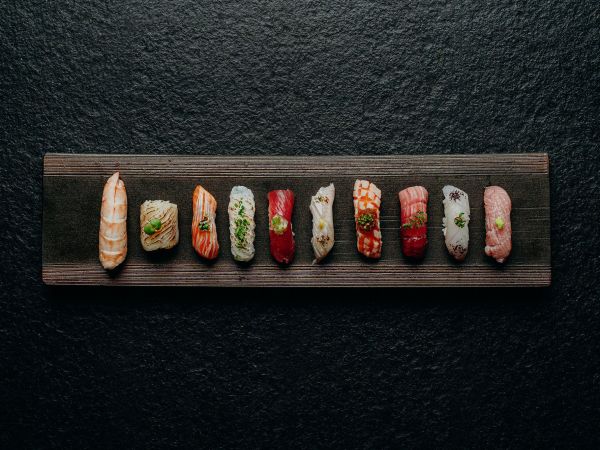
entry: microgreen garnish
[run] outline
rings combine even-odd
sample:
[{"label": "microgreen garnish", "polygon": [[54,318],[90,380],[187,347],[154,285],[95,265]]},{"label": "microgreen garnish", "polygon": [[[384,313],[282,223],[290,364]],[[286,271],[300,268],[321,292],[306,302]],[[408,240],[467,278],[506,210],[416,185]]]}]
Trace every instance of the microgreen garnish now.
[{"label": "microgreen garnish", "polygon": [[464,212],[461,212],[456,218],[455,216],[454,223],[460,228],[464,228],[466,221],[464,218]]},{"label": "microgreen garnish", "polygon": [[418,228],[426,224],[427,220],[427,216],[425,212],[421,211],[417,211],[413,216],[409,218],[408,222],[405,223],[401,226],[404,228]]},{"label": "microgreen garnish", "polygon": [[358,225],[365,231],[369,231],[373,228],[374,224],[374,215],[371,213],[366,212],[360,215],[357,220]]},{"label": "microgreen garnish", "polygon": [[206,216],[204,216],[202,220],[199,222],[198,226],[199,230],[204,231],[210,231],[210,225],[209,218]]}]

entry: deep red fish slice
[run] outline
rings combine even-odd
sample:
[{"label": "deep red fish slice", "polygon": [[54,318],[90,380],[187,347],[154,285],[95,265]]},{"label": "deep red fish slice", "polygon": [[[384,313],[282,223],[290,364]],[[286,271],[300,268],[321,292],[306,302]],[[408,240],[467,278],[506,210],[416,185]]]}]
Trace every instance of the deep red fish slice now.
[{"label": "deep red fish slice", "polygon": [[292,216],[294,204],[294,193],[290,190],[275,190],[268,193],[269,209],[269,224],[270,246],[271,254],[276,261],[282,264],[288,264],[292,262],[295,252],[295,247],[294,234],[292,228]]},{"label": "deep red fish slice", "polygon": [[405,189],[399,192],[399,198],[401,206],[401,227],[402,249],[404,255],[408,257],[417,258],[423,258],[427,244],[427,210],[428,192],[423,186],[414,186]]}]

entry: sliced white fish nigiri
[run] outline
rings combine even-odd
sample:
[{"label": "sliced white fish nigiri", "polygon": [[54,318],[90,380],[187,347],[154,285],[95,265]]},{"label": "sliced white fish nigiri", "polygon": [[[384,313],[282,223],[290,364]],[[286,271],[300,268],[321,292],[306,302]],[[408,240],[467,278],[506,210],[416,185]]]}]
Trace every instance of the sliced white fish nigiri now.
[{"label": "sliced white fish nigiri", "polygon": [[252,260],[255,254],[254,240],[255,238],[255,203],[254,196],[251,190],[243,186],[234,186],[231,191],[228,209],[230,226],[231,252],[235,260],[245,262]]},{"label": "sliced white fish nigiri", "polygon": [[335,197],[335,189],[333,183],[328,186],[320,188],[316,194],[311,198],[310,209],[313,221],[313,229],[311,243],[313,247],[315,259],[312,263],[320,262],[331,250],[334,244],[334,237],[333,214],[332,208]]},{"label": "sliced white fish nigiri", "polygon": [[463,261],[467,255],[469,240],[469,231],[468,226],[470,218],[470,209],[468,196],[465,192],[458,188],[447,184],[443,189],[444,200],[443,200],[445,215],[443,219],[443,231],[445,238],[445,244],[450,254],[458,261]]}]

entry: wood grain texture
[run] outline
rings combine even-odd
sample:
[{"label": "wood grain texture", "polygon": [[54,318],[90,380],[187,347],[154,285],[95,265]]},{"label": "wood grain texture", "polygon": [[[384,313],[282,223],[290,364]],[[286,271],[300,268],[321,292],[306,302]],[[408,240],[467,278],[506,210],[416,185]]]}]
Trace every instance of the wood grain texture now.
[{"label": "wood grain texture", "polygon": [[[46,154],[44,161],[43,280],[48,284],[77,285],[176,285],[199,286],[312,286],[333,287],[370,286],[382,287],[425,286],[548,286],[551,279],[550,246],[550,213],[547,154],[387,156],[355,157],[208,157]],[[120,171],[128,192],[128,212],[129,254],[122,268],[111,274],[102,269],[97,258],[97,238],[100,201],[104,181],[116,170]],[[355,178],[371,178],[382,190],[382,214],[383,254],[380,262],[365,261],[356,250],[352,202],[352,188]],[[429,191],[429,244],[424,261],[417,263],[406,260],[400,252],[398,191],[413,184],[423,184]],[[502,267],[484,255],[485,228],[482,201],[484,187],[492,184],[502,185],[513,199],[513,251],[507,263]],[[257,202],[256,257],[249,265],[239,265],[231,258],[226,206],[231,188],[239,183],[253,190]],[[296,259],[290,267],[279,267],[269,256],[266,194],[270,189],[293,189],[297,197],[293,220],[297,249]],[[144,200],[169,200],[179,205],[180,244],[169,253],[145,253],[139,241],[139,206]],[[446,253],[441,227],[443,212],[441,188],[446,184],[453,184],[468,192],[471,201],[470,250],[464,263],[457,263]],[[218,203],[217,225],[222,252],[215,263],[207,263],[196,256],[191,245],[191,193],[199,182],[213,194]],[[312,265],[311,233],[310,196],[329,182],[335,182],[334,218],[336,241],[333,251],[321,265]]]}]

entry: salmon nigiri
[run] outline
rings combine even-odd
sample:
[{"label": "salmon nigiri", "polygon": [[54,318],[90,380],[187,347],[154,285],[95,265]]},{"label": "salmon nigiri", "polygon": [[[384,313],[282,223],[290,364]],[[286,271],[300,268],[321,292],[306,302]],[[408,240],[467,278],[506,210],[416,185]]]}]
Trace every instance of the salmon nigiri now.
[{"label": "salmon nigiri", "polygon": [[405,256],[415,258],[423,258],[427,242],[427,210],[428,192],[423,186],[412,186],[399,192],[399,198],[401,206],[401,227],[402,251]]},{"label": "salmon nigiri", "polygon": [[355,214],[355,221],[357,237],[357,248],[359,252],[369,258],[377,259],[381,257],[382,243],[382,238],[380,228],[380,220],[381,190],[374,184],[366,180],[356,180],[353,193],[353,199]]},{"label": "salmon nigiri", "polygon": [[99,258],[102,265],[105,269],[110,270],[115,268],[125,260],[127,253],[127,230],[126,226],[127,216],[127,196],[125,186],[123,182],[119,177],[119,172],[115,172],[107,181],[104,188],[102,197],[100,227],[99,230]]},{"label": "salmon nigiri", "polygon": [[509,255],[512,249],[512,243],[511,236],[512,232],[510,215],[512,206],[510,197],[504,189],[498,186],[490,186],[485,189],[484,194],[485,219],[486,223],[486,239],[485,254],[493,258],[499,263],[503,263]]},{"label": "salmon nigiri", "polygon": [[195,250],[200,256],[210,260],[214,259],[218,256],[219,248],[215,219],[216,219],[217,202],[213,196],[201,186],[197,185],[193,194],[192,244]]},{"label": "salmon nigiri", "polygon": [[271,254],[276,261],[282,264],[289,264],[293,260],[295,252],[295,246],[294,235],[291,223],[294,204],[294,193],[290,190],[275,190],[268,193],[269,210],[268,208],[269,224],[270,246]]}]

